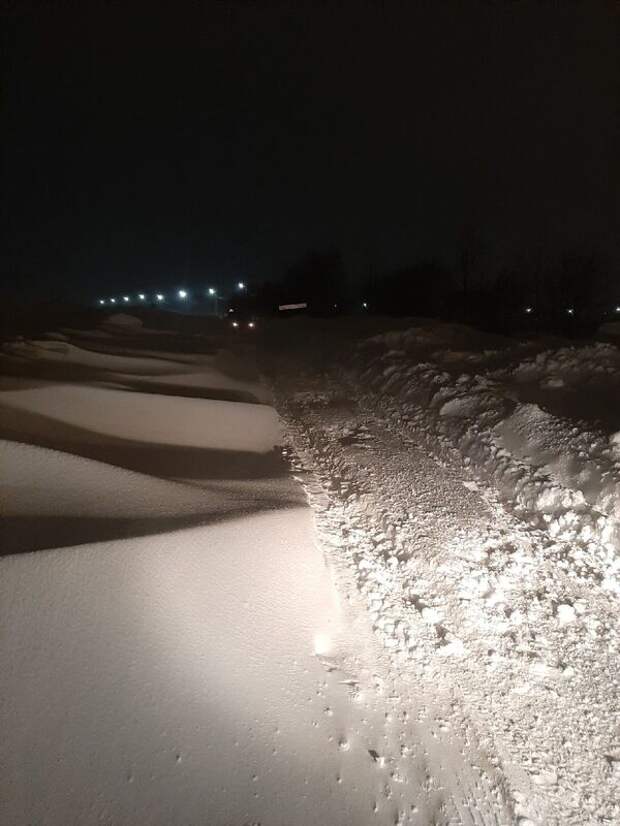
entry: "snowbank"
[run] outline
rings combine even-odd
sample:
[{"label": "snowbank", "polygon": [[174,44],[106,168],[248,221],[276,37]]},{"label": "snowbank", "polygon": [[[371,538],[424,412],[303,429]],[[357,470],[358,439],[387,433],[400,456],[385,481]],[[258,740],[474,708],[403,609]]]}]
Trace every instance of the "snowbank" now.
[{"label": "snowbank", "polygon": [[255,452],[262,453],[272,450],[278,441],[279,427],[277,415],[273,409],[264,405],[258,405],[138,393],[74,385],[55,385],[46,387],[0,392],[0,405],[13,410],[40,415],[43,411],[51,431],[56,423],[68,425],[100,435],[141,443]]},{"label": "snowbank", "polygon": [[601,346],[567,347],[566,342],[543,341],[513,342],[452,325],[424,322],[407,331],[381,334],[347,349],[334,331],[330,357],[310,373],[299,371],[299,361],[278,353],[279,399],[301,459],[301,475],[315,510],[324,545],[350,574],[383,645],[397,667],[413,681],[452,695],[453,708],[462,708],[501,769],[515,805],[510,823],[562,826],[618,822],[618,648],[619,644],[618,575],[619,412],[616,379],[617,350]]},{"label": "snowbank", "polygon": [[80,339],[81,346],[68,341],[51,340],[18,339],[2,345],[2,364],[15,375],[32,375],[50,380],[63,378],[73,381],[88,378],[90,384],[107,384],[126,385],[134,389],[146,389],[150,387],[179,388],[178,395],[198,395],[196,390],[204,390],[203,396],[226,397],[239,401],[271,403],[271,395],[263,383],[259,382],[248,367],[219,350],[208,354],[156,351],[146,348],[128,348],[123,340],[108,337],[104,346],[100,342],[95,350],[92,341]]},{"label": "snowbank", "polygon": [[37,340],[22,340],[7,343],[3,345],[2,350],[6,355],[39,361],[45,361],[64,364],[68,366],[81,366],[98,368],[113,372],[135,373],[143,375],[170,373],[179,369],[178,362],[152,356],[140,358],[124,355],[109,354],[85,349],[68,342]]},{"label": "snowbank", "polygon": [[[614,446],[614,436],[601,427],[600,419],[620,425],[620,408],[613,402],[620,397],[620,350],[609,344],[542,349],[544,342],[536,345],[540,352],[532,353],[533,344],[504,346],[500,351],[489,346],[497,341],[472,331],[468,340],[467,329],[441,324],[374,337],[359,346],[355,358],[361,366],[361,380],[374,391],[398,399],[403,418],[410,417],[449,446],[457,447],[463,461],[480,480],[493,482],[517,513],[552,536],[575,541],[587,556],[596,558],[607,586],[618,590],[617,546],[620,539],[620,466]],[[579,396],[579,410],[589,409],[590,422],[568,417],[576,403],[575,396]],[[563,408],[569,415],[557,415]]]},{"label": "snowbank", "polygon": [[[354,736],[347,753],[337,747],[345,731],[362,727],[359,718],[373,710],[357,708],[349,700],[348,689],[328,673],[314,653],[314,638],[338,641],[342,621],[330,581],[314,542],[308,509],[261,515],[158,536],[3,559],[0,610],[3,638],[0,684],[4,702],[2,708],[3,820],[13,824],[121,823],[180,824],[206,822],[213,824],[261,822],[286,826],[292,823],[369,824],[377,821],[372,806],[385,771],[376,766]],[[392,813],[394,807],[388,800],[381,806]]]}]

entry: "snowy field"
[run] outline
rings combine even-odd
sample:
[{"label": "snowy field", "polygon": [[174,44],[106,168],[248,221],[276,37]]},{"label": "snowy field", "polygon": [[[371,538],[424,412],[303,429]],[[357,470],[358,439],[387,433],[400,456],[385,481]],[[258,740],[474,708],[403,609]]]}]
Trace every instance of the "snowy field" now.
[{"label": "snowy field", "polygon": [[200,824],[217,826],[347,824],[570,826],[620,823],[620,733],[618,727],[618,628],[620,512],[620,353],[612,341],[576,346],[552,340],[519,342],[435,322],[361,319],[325,322],[297,319],[241,339],[218,328],[161,329],[121,315],[91,329],[66,328],[4,343],[0,357],[0,438],[3,512],[0,566],[0,683],[2,720],[0,822],[14,824]]},{"label": "snowy field", "polygon": [[330,552],[333,536],[323,546],[305,493],[290,471],[300,463],[289,450],[268,389],[252,365],[252,352],[220,335],[152,330],[122,316],[93,330],[56,330],[40,338],[6,342],[1,354],[0,413],[3,502],[0,613],[1,766],[0,822],[15,826],[85,824],[240,824],[508,824],[514,822],[513,798],[471,724],[441,691],[427,691],[405,671],[395,670],[371,623],[348,570]]}]

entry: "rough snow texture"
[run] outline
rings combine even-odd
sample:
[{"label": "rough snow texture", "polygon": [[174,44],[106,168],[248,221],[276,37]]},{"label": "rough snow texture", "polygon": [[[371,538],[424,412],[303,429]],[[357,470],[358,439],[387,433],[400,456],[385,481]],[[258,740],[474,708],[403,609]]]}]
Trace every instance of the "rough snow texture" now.
[{"label": "rough snow texture", "polygon": [[[619,564],[617,552],[620,522],[620,458],[613,428],[620,423],[620,353],[616,347],[603,344],[578,348],[563,347],[522,360],[518,346],[504,353],[439,350],[421,363],[415,363],[418,332],[399,334],[401,351],[394,351],[394,335],[371,340],[359,349],[361,357],[366,363],[360,378],[379,393],[403,403],[402,412],[420,418],[421,426],[435,433],[445,445],[455,446],[476,477],[493,483],[512,510],[556,539],[572,543],[571,562],[579,570],[583,559],[595,564],[603,586],[617,591]],[[575,407],[574,394],[580,397],[579,407],[591,417],[588,422],[558,413]],[[449,336],[450,328],[436,330],[439,342]],[[543,392],[552,387],[555,398],[549,403]],[[497,368],[498,358],[509,363]]]},{"label": "rough snow texture", "polygon": [[452,698],[453,706],[466,716],[502,772],[520,823],[557,824],[619,823],[618,539],[620,480],[618,385],[620,362],[618,350],[608,345],[573,347],[514,342],[484,336],[460,326],[422,323],[408,331],[373,336],[353,349],[333,347],[334,369],[327,374],[323,365],[303,375],[281,356],[276,383],[293,442],[304,459],[302,478],[318,478],[318,483],[306,482],[326,544],[349,573],[397,670]]}]

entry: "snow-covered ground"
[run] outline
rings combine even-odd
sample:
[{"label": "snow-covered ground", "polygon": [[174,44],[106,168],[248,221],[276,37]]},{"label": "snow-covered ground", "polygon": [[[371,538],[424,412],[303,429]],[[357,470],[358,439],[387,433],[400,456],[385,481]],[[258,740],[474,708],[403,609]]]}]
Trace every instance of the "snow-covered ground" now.
[{"label": "snow-covered ground", "polygon": [[[538,803],[519,798],[521,787],[502,763],[484,709],[468,708],[444,674],[412,654],[440,638],[441,662],[460,663],[467,643],[442,613],[452,607],[409,596],[424,623],[413,629],[386,607],[406,578],[389,549],[400,538],[398,517],[382,526],[383,538],[364,521],[381,501],[346,496],[341,448],[366,456],[375,436],[341,421],[353,403],[329,405],[333,379],[309,377],[303,396],[291,395],[290,419],[283,426],[270,402],[271,394],[252,369],[252,354],[218,334],[146,329],[135,319],[120,316],[93,330],[64,329],[38,339],[6,342],[0,361],[0,437],[3,520],[0,535],[0,693],[2,785],[0,823],[63,826],[67,824],[264,824],[512,824],[538,810]],[[403,489],[403,500],[422,525],[424,512],[418,496]],[[445,495],[438,480],[436,504],[427,496],[426,512],[441,514]],[[380,434],[386,462],[397,458],[388,430]],[[348,501],[366,502],[366,517],[347,511]],[[280,398],[291,381],[285,370],[274,384]],[[333,445],[323,441],[316,422],[336,433]],[[289,445],[292,437],[305,454],[301,459]],[[420,566],[426,565],[429,550],[421,545]],[[438,465],[421,453],[435,477]],[[300,425],[298,413],[311,408]]]},{"label": "snow-covered ground", "polygon": [[306,483],[327,548],[330,541],[367,609],[396,673],[414,675],[422,691],[441,693],[472,726],[490,758],[499,769],[520,823],[583,824],[620,823],[620,758],[618,646],[619,635],[620,405],[620,350],[608,343],[571,346],[559,341],[516,341],[481,334],[457,325],[412,320],[408,329],[375,335],[324,323],[300,321],[296,326],[298,346],[285,352],[275,337],[269,352],[278,354],[275,378],[280,403],[310,482]]}]

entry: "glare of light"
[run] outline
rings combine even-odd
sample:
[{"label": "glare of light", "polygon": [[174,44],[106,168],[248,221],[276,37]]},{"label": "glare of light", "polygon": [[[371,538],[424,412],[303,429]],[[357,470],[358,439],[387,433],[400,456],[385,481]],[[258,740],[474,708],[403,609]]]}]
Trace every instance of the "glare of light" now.
[{"label": "glare of light", "polygon": [[363,308],[367,308],[367,302],[362,302],[362,306]]},{"label": "glare of light", "polygon": [[238,289],[243,290],[245,289],[245,283],[241,281],[237,283]]},{"label": "glare of light", "polygon": [[238,322],[234,321],[232,323],[232,327],[236,328],[240,327],[239,326]]},{"label": "glare of light", "polygon": [[140,300],[145,300],[145,294],[139,294],[139,296],[138,296]]},{"label": "glare of light", "polygon": [[105,300],[104,299],[100,299],[99,302],[100,305],[104,305],[105,304]]},{"label": "glare of light", "polygon": [[574,308],[567,308],[567,312],[569,315],[573,315],[574,313]]},{"label": "glare of light", "polygon": [[529,314],[530,313],[532,313],[533,309],[531,306],[527,306],[529,307],[525,307],[525,312]]},{"label": "glare of light", "polygon": [[249,322],[248,325],[249,328],[254,328],[255,326],[254,322]]},{"label": "glare of light", "polygon": [[129,296],[123,296],[123,300],[126,302],[129,302]]},{"label": "glare of light", "polygon": [[208,289],[208,291],[209,295],[214,296],[216,292],[216,290],[212,287]]},{"label": "glare of light", "polygon": [[314,637],[314,653],[319,656],[329,654],[331,647],[331,640],[329,636],[325,634],[316,634]]},{"label": "glare of light", "polygon": [[187,297],[187,291],[186,291],[182,289],[178,291],[178,294],[179,298],[184,299]]},{"label": "glare of light", "polygon": [[617,307],[616,305],[615,311],[620,313],[620,305],[618,305]]},{"label": "glare of light", "polygon": [[115,304],[116,303],[116,299],[115,298],[111,298],[110,301],[111,304]]},{"label": "glare of light", "polygon": [[156,296],[157,301],[161,301],[160,302],[164,300],[164,296],[165,295],[157,293]]}]

